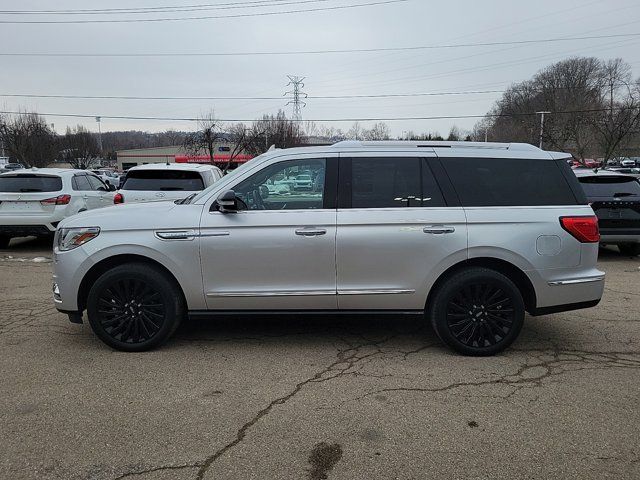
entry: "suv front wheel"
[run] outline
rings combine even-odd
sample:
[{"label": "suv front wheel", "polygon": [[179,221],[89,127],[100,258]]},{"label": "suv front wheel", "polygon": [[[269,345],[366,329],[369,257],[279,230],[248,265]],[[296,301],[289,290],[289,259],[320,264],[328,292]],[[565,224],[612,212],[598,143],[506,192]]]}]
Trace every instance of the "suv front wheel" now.
[{"label": "suv front wheel", "polygon": [[89,293],[87,301],[87,312],[90,325],[96,335],[109,346],[122,351],[143,351],[151,349],[164,343],[176,330],[186,311],[181,292],[173,279],[163,271],[153,266],[141,263],[135,263],[115,267],[101,275],[95,282]]},{"label": "suv front wheel", "polygon": [[487,268],[473,267],[455,273],[436,289],[428,311],[434,330],[442,341],[464,355],[485,356],[496,354],[510,345],[517,337],[523,325],[525,310],[523,299],[519,290],[509,278],[498,272]]}]

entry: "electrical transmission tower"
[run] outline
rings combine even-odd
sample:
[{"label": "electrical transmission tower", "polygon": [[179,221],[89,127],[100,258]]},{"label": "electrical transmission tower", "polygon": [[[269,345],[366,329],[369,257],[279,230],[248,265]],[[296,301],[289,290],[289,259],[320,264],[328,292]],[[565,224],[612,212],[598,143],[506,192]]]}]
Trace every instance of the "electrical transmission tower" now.
[{"label": "electrical transmission tower", "polygon": [[302,98],[307,98],[307,94],[301,90],[304,86],[303,80],[307,77],[302,77],[287,75],[290,81],[287,86],[292,86],[293,90],[286,92],[284,96],[292,95],[292,99],[285,105],[293,105],[293,120],[299,122],[302,120],[302,116],[301,109],[306,106],[306,102],[303,101]]}]

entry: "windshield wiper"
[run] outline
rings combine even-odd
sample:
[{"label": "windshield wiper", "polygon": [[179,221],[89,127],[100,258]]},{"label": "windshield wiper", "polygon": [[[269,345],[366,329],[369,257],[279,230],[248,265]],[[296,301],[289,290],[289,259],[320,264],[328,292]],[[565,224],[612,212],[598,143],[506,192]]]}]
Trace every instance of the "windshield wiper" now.
[{"label": "windshield wiper", "polygon": [[621,192],[617,193],[614,193],[613,197],[620,197],[633,196],[637,195],[635,193],[625,192]]},{"label": "windshield wiper", "polygon": [[180,191],[184,190],[184,188],[178,187],[161,187],[160,190],[163,191]]},{"label": "windshield wiper", "polygon": [[20,192],[24,193],[33,192],[40,192],[44,191],[42,189],[30,188],[22,188],[21,187]]}]

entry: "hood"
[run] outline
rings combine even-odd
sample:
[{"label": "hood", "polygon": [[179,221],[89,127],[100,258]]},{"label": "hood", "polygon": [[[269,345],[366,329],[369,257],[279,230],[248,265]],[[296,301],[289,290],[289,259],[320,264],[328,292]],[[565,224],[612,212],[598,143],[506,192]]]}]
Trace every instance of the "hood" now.
[{"label": "hood", "polygon": [[199,223],[199,218],[203,205],[178,205],[171,201],[156,202],[129,204],[122,204],[83,212],[67,218],[60,222],[58,228],[99,226],[103,231],[116,230],[129,230],[167,228],[195,228]]}]

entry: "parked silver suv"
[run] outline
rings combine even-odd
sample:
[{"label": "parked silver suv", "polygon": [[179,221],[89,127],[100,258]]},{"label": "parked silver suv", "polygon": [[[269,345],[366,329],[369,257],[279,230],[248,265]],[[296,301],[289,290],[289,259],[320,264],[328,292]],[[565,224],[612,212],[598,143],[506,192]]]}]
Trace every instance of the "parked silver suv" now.
[{"label": "parked silver suv", "polygon": [[[604,273],[596,269],[599,236],[597,220],[563,154],[543,151],[530,145],[453,142],[341,142],[331,146],[270,151],[249,162],[201,192],[180,201],[118,206],[81,214],[60,223],[54,248],[55,268],[53,289],[56,306],[75,322],[81,322],[84,309],[94,333],[116,350],[139,351],[158,346],[169,338],[183,318],[238,312],[423,313],[446,344],[465,355],[489,355],[503,350],[519,335],[526,312],[535,315],[595,306],[603,293]],[[274,183],[296,178],[302,172],[323,187],[303,190],[270,188]]]}]

